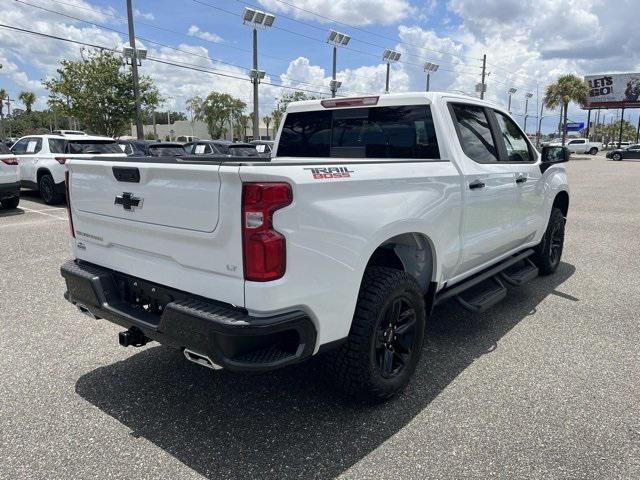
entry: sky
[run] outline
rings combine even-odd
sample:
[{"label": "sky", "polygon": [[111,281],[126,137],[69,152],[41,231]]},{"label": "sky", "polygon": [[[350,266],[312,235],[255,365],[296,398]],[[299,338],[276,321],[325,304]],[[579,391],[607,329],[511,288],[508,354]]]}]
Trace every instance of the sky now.
[{"label": "sky", "polygon": [[[338,49],[337,78],[342,82],[341,95],[377,94],[384,91],[386,66],[382,61],[382,51],[388,47],[401,53],[401,60],[391,66],[391,92],[425,90],[426,77],[422,67],[426,61],[439,64],[439,70],[431,76],[431,90],[472,93],[481,77],[482,55],[487,54],[487,99],[506,105],[508,88],[517,88],[512,100],[512,115],[523,124],[526,93],[533,93],[527,112],[535,116],[547,85],[562,73],[593,74],[640,71],[640,37],[634,35],[638,0],[611,0],[182,0],[133,0],[137,42],[147,49],[149,58],[140,68],[141,73],[152,77],[166,101],[160,109],[184,110],[185,100],[195,95],[205,96],[212,90],[229,93],[251,104],[253,95],[247,73],[252,63],[251,28],[242,23],[241,14],[246,5],[277,15],[273,27],[259,30],[259,69],[267,72],[260,90],[260,115],[270,113],[279,97],[293,87],[308,90],[311,95],[328,95],[331,75],[332,49],[325,41],[330,28],[351,35],[351,43]],[[127,41],[126,4],[125,0],[0,0],[0,23],[120,50]],[[36,109],[46,108],[47,93],[40,81],[55,75],[61,59],[81,57],[81,46],[0,28],[0,85],[15,99],[23,89],[37,93]],[[555,130],[559,112],[544,112],[543,133]],[[586,112],[574,106],[568,111],[571,121],[586,121]],[[628,110],[624,117],[637,123],[639,110]],[[197,68],[206,72],[164,64],[156,60]],[[527,131],[535,131],[535,120],[530,116]],[[615,119],[616,111],[608,111],[605,120]]]}]

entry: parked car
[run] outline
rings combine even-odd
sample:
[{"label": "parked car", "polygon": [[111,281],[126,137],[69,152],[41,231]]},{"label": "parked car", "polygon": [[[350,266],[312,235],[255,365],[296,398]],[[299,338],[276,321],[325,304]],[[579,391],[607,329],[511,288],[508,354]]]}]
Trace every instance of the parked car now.
[{"label": "parked car", "polygon": [[181,135],[176,138],[177,143],[178,142],[183,144],[193,142],[200,140],[198,137],[194,136],[185,135]]},{"label": "parked car", "polygon": [[65,194],[65,163],[72,158],[93,158],[103,156],[125,156],[115,140],[107,137],[83,135],[32,135],[21,138],[14,144],[11,150],[18,159],[22,187],[38,190],[41,197],[46,204],[56,204],[63,201]]},{"label": "parked car", "polygon": [[[124,326],[118,340],[122,346],[141,346],[153,339],[182,350],[188,360],[213,369],[259,372],[289,365],[323,352],[338,385],[351,394],[380,399],[392,397],[407,384],[421,356],[426,324],[434,306],[454,298],[465,308],[478,313],[506,297],[505,283],[517,287],[538,276],[554,273],[560,264],[569,196],[565,167],[570,152],[564,147],[545,147],[540,154],[503,107],[473,97],[447,93],[424,92],[297,102],[288,104],[280,136],[271,158],[257,158],[249,162],[230,162],[220,156],[205,163],[187,159],[141,162],[133,168],[109,159],[68,161],[74,260],[61,266],[67,289],[66,298],[83,312]],[[126,179],[116,181],[121,170],[126,169]]]},{"label": "parked car", "polygon": [[128,156],[182,156],[187,153],[182,144],[175,142],[166,142],[147,140],[118,140],[118,144],[124,153]]},{"label": "parked car", "polygon": [[[586,154],[596,155],[599,151],[603,149],[603,146],[601,142],[592,142],[585,138],[566,138],[565,144],[571,153]],[[559,141],[555,140],[547,145],[551,146],[562,146],[561,139]]]},{"label": "parked car", "polygon": [[640,159],[640,144],[636,144],[625,147],[617,149],[607,152],[606,158],[618,161],[625,159]]},{"label": "parked car", "polygon": [[260,155],[256,149],[255,146],[248,143],[241,143],[224,140],[199,140],[199,141],[187,144],[184,147],[189,154],[196,155],[217,155],[228,156],[251,157],[259,157]]},{"label": "parked car", "polygon": [[8,147],[0,142],[0,203],[4,209],[14,209],[18,207],[20,199],[20,179],[18,162],[16,158]]}]

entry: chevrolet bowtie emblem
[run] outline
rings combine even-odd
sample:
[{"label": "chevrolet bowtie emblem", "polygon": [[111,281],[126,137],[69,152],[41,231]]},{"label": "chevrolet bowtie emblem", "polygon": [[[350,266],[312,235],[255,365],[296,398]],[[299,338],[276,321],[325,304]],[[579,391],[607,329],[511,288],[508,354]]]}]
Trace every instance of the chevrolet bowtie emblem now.
[{"label": "chevrolet bowtie emblem", "polygon": [[124,209],[128,211],[132,211],[136,208],[142,208],[143,200],[142,198],[135,197],[132,193],[128,192],[124,192],[123,194],[115,197],[114,205],[121,205]]}]

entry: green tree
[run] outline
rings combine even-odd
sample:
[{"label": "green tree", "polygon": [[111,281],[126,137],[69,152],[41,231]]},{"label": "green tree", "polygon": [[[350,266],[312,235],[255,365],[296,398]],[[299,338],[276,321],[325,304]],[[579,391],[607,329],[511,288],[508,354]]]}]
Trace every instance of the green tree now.
[{"label": "green tree", "polygon": [[562,108],[562,145],[565,145],[567,134],[567,126],[568,107],[571,102],[576,103],[582,107],[586,106],[589,89],[588,84],[582,79],[572,74],[566,74],[559,77],[556,83],[549,85],[546,90],[544,100],[543,100],[546,107],[553,110],[559,106]]},{"label": "green tree", "polygon": [[199,97],[193,97],[187,101],[188,108],[195,113],[195,119],[202,121],[207,124],[208,132],[212,139],[217,139],[226,137],[228,130],[228,126],[238,124],[237,120],[244,110],[247,105],[243,102],[228,94],[215,92],[211,92],[204,100]]},{"label": "green tree", "polygon": [[36,95],[32,92],[27,91],[23,91],[19,94],[18,98],[25,106],[27,115],[31,113],[33,104],[35,103],[37,99]]},{"label": "green tree", "polygon": [[[58,71],[58,77],[43,82],[44,86],[50,91],[49,106],[57,111],[79,119],[85,128],[93,132],[111,136],[118,136],[127,131],[135,116],[135,105],[132,74],[120,57],[111,52],[99,51],[101,52],[90,51],[77,61],[63,60]],[[141,106],[143,110],[153,110],[162,100],[157,89],[148,76],[141,76],[139,81]]]},{"label": "green tree", "polygon": [[269,131],[269,127],[272,121],[272,118],[268,115],[262,118],[264,125],[265,123],[267,136],[268,137],[270,138]]},{"label": "green tree", "polygon": [[311,100],[315,99],[318,97],[309,96],[304,92],[296,90],[292,92],[288,92],[282,95],[279,99],[274,110],[271,114],[271,117],[274,123],[274,131],[278,130],[281,120],[284,114],[289,103],[298,101]]}]

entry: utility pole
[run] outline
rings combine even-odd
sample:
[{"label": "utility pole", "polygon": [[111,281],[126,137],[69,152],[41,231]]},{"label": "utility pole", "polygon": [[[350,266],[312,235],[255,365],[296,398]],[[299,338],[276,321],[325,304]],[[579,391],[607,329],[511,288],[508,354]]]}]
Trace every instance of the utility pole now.
[{"label": "utility pole", "polygon": [[485,89],[486,89],[485,85],[486,69],[486,54],[483,55],[482,71],[481,84],[480,98],[484,100]]},{"label": "utility pole", "polygon": [[386,67],[386,80],[385,93],[389,93],[389,89],[390,71],[390,64],[391,63],[387,62]]},{"label": "utility pole", "polygon": [[618,148],[622,147],[621,146],[623,131],[624,119],[624,115],[625,109],[624,106],[621,110],[620,125],[619,131]]},{"label": "utility pole", "polygon": [[335,98],[337,94],[337,90],[341,87],[341,82],[336,80],[337,70],[337,46],[347,46],[351,39],[349,35],[332,30],[330,30],[326,42],[332,45],[332,79],[330,82],[330,89],[332,98]]},{"label": "utility pole", "polygon": [[430,73],[434,73],[438,70],[439,66],[440,65],[429,62],[426,62],[424,66],[424,70],[427,74],[426,83],[426,92],[430,92]]},{"label": "utility pole", "polygon": [[142,120],[142,114],[140,104],[139,79],[138,74],[138,55],[135,42],[135,36],[133,18],[132,0],[127,0],[127,10],[128,24],[129,42],[130,46],[133,50],[132,57],[132,74],[134,85],[135,111],[136,117],[136,121],[137,139],[144,139],[143,125]]}]

